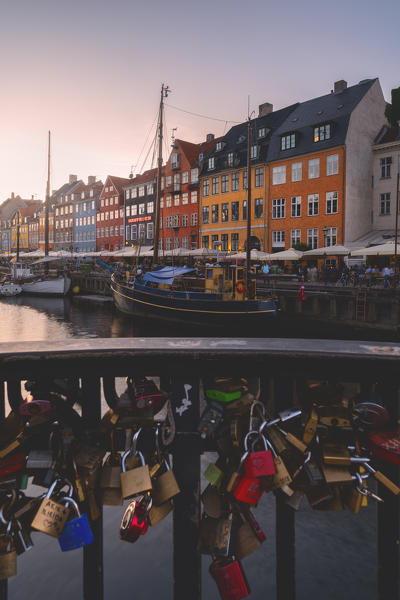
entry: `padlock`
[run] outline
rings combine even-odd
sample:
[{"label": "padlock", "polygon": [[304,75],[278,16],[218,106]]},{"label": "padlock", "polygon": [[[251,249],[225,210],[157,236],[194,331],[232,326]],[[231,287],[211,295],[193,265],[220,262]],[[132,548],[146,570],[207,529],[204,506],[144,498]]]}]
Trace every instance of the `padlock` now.
[{"label": "padlock", "polygon": [[261,529],[253,514],[251,513],[250,509],[246,510],[239,509],[238,514],[240,523],[235,532],[234,537],[234,553],[236,558],[240,560],[258,550],[266,539],[264,532]]},{"label": "padlock", "polygon": [[68,507],[51,499],[51,497],[56,487],[61,482],[57,478],[53,483],[42,501],[36,514],[32,522],[32,527],[53,537],[59,537],[68,518],[70,512]]},{"label": "padlock", "polygon": [[215,432],[219,426],[222,420],[223,416],[223,407],[219,403],[215,401],[210,401],[207,405],[200,418],[198,427],[198,431],[203,439],[211,437]]},{"label": "padlock", "polygon": [[265,420],[265,405],[260,401],[257,400],[252,403],[250,410],[249,431],[259,430],[260,426]]},{"label": "padlock", "polygon": [[206,397],[211,400],[223,403],[229,403],[236,400],[240,398],[242,394],[241,390],[227,391],[219,389],[207,389],[205,392]]},{"label": "padlock", "polygon": [[343,484],[348,483],[352,481],[352,476],[349,470],[346,466],[341,466],[330,464],[326,464],[322,463],[321,467],[327,484]]},{"label": "padlock", "polygon": [[94,536],[86,513],[82,514],[80,512],[78,504],[72,497],[65,497],[62,499],[68,506],[68,504],[72,505],[78,517],[68,520],[65,524],[63,529],[58,539],[60,547],[63,552],[80,548],[88,545],[92,543],[94,539]]},{"label": "padlock", "polygon": [[223,472],[216,464],[212,463],[210,463],[204,473],[205,478],[213,485],[217,488],[221,482],[223,478]]},{"label": "padlock", "polygon": [[314,438],[317,430],[318,420],[318,412],[314,406],[311,410],[310,414],[305,426],[303,434],[303,442],[308,446]]},{"label": "padlock", "polygon": [[290,444],[299,450],[300,452],[305,453],[307,450],[307,446],[304,442],[300,440],[295,436],[289,432],[287,432],[281,428],[279,426],[278,429],[280,432]]},{"label": "padlock", "polygon": [[135,455],[140,457],[141,466],[127,471],[125,466],[127,457],[131,454],[131,450],[127,450],[122,457],[122,471],[120,475],[122,493],[122,497],[125,499],[129,498],[152,489],[152,484],[148,466],[145,462],[143,455],[140,451],[137,451]]},{"label": "padlock", "polygon": [[213,485],[209,484],[205,489],[201,495],[201,499],[203,503],[205,513],[210,517],[216,519],[220,518],[222,514],[223,510],[222,501],[222,497],[218,490]]},{"label": "padlock", "polygon": [[197,547],[199,553],[201,554],[212,555],[215,544],[216,532],[217,531],[218,519],[213,518],[208,516],[207,514],[203,513],[199,526],[199,535]]},{"label": "padlock", "polygon": [[23,527],[21,523],[18,519],[14,518],[12,520],[11,536],[12,534],[15,549],[18,556],[29,550],[33,549],[33,542],[31,538],[29,529],[27,527]]},{"label": "padlock", "polygon": [[85,444],[81,444],[78,449],[74,457],[77,467],[85,469],[89,475],[99,472],[106,450],[102,448],[96,446],[92,446]]},{"label": "padlock", "polygon": [[72,458],[72,463],[74,475],[74,488],[76,492],[77,498],[79,502],[83,502],[87,499],[86,498],[84,487],[84,484],[81,478],[77,468],[76,462],[74,458]]},{"label": "padlock", "polygon": [[320,423],[329,427],[351,427],[351,416],[350,411],[348,408],[341,405],[332,405],[328,406],[319,406],[317,410]]},{"label": "padlock", "polygon": [[232,525],[233,521],[232,514],[223,516],[218,519],[216,526],[215,538],[214,542],[214,546],[212,550],[212,554],[218,557],[226,557],[230,556],[231,552],[232,535]]},{"label": "padlock", "polygon": [[250,477],[244,474],[239,480],[233,492],[234,497],[238,500],[247,504],[256,505],[259,501],[262,495],[263,491],[259,478]]},{"label": "padlock", "polygon": [[149,512],[152,506],[151,498],[148,496],[142,496],[130,502],[123,515],[120,527],[120,539],[132,543],[136,542],[139,537],[147,532],[149,524],[148,517]]},{"label": "padlock", "polygon": [[285,503],[296,511],[300,509],[305,493],[303,490],[294,490],[294,493],[290,496],[286,497],[284,501]]},{"label": "padlock", "polygon": [[119,453],[111,453],[107,458],[103,466],[100,481],[101,495],[102,505],[118,506],[122,506],[123,502],[121,484],[121,474],[122,470],[121,465],[121,457]]},{"label": "padlock", "polygon": [[[365,496],[359,492],[356,485],[354,486],[343,486],[342,491],[341,489],[343,503],[355,514],[359,514],[362,506],[362,500]],[[360,473],[357,472],[354,477],[359,486],[364,486],[363,480]]]},{"label": "padlock", "polygon": [[364,467],[370,472],[377,481],[383,485],[390,491],[395,495],[400,495],[400,488],[380,471],[376,470],[369,464],[365,462]]},{"label": "padlock", "polygon": [[[256,432],[251,431],[245,436],[244,444],[245,452],[248,452],[248,453],[243,462],[245,473],[247,477],[262,477],[274,475],[276,471],[275,470],[274,462],[272,453],[268,446],[267,440]],[[251,453],[248,448],[248,441],[249,437],[255,434],[257,438],[253,443]],[[264,446],[264,450],[258,451],[254,450],[256,443],[260,439]]]},{"label": "padlock", "polygon": [[166,470],[154,480],[153,481],[152,499],[155,506],[160,506],[181,492],[176,479],[174,473],[169,464],[167,458],[164,458],[164,465]]},{"label": "padlock", "polygon": [[275,474],[273,476],[272,485],[272,489],[282,489],[282,491],[288,495],[293,495],[293,490],[289,487],[288,487],[292,480],[290,475],[283,460],[277,453],[275,449],[270,440],[265,440],[272,452],[275,470]]},{"label": "padlock", "polygon": [[12,541],[12,537],[10,532],[11,528],[11,521],[10,521],[7,528],[7,532],[0,536],[0,580],[7,579],[16,575],[17,573],[17,554],[13,545]]},{"label": "padlock", "polygon": [[51,448],[46,449],[34,449],[29,452],[27,460],[26,465],[27,470],[31,472],[36,470],[51,469],[53,462],[53,452]]},{"label": "padlock", "polygon": [[370,433],[367,437],[367,442],[370,452],[381,459],[395,465],[400,465],[400,427],[396,431],[375,431]]},{"label": "padlock", "polygon": [[38,415],[41,414],[46,413],[52,410],[52,405],[50,399],[41,399],[35,398],[32,394],[28,394],[23,402],[20,404],[19,409],[20,414],[26,416]]},{"label": "padlock", "polygon": [[146,377],[139,379],[134,379],[132,383],[133,398],[134,404],[137,409],[147,409],[151,408],[153,411],[159,409],[163,403],[165,399],[153,380],[152,380]]},{"label": "padlock", "polygon": [[0,478],[2,478],[19,471],[25,466],[26,458],[25,452],[19,451],[8,456],[0,460]]},{"label": "padlock", "polygon": [[319,486],[311,487],[306,490],[305,494],[310,505],[314,508],[320,504],[331,500],[335,497],[331,486],[325,485],[323,486]]},{"label": "padlock", "polygon": [[210,573],[216,582],[222,600],[240,600],[249,596],[250,594],[250,590],[242,567],[239,561],[229,558],[225,559],[217,559],[213,561],[210,567]]},{"label": "padlock", "polygon": [[171,500],[168,500],[162,504],[157,506],[153,505],[149,511],[148,515],[149,525],[154,527],[158,523],[165,518],[171,513],[173,509],[173,505]]},{"label": "padlock", "polygon": [[316,506],[312,507],[318,510],[335,511],[340,511],[344,510],[344,505],[339,486],[331,486],[332,497],[315,505]]}]

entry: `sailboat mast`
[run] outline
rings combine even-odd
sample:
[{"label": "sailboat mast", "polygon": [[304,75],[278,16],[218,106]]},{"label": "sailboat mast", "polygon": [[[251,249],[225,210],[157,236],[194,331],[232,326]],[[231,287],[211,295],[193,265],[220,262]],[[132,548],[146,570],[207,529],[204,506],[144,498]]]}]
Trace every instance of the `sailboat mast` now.
[{"label": "sailboat mast", "polygon": [[168,96],[169,88],[162,83],[158,124],[159,128],[158,137],[159,142],[158,147],[158,164],[157,179],[156,196],[155,213],[154,242],[153,261],[153,265],[158,264],[160,227],[160,211],[161,189],[162,165],[162,152],[163,130],[163,120],[164,98]]},{"label": "sailboat mast", "polygon": [[247,139],[248,137],[247,150],[247,225],[246,248],[246,295],[248,299],[251,297],[250,263],[251,257],[250,239],[251,237],[251,119],[249,115],[248,122],[248,132]]},{"label": "sailboat mast", "polygon": [[46,190],[45,207],[45,256],[49,256],[49,215],[50,193],[50,146],[51,134],[49,130],[48,135],[48,169]]}]

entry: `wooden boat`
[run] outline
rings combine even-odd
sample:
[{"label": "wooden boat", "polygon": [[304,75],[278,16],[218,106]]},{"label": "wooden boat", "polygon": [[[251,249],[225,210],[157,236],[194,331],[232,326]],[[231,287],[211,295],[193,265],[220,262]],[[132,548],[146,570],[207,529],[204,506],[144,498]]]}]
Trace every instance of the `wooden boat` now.
[{"label": "wooden boat", "polygon": [[21,286],[15,284],[10,282],[5,282],[0,284],[0,296],[11,297],[11,296],[15,296],[21,294],[22,290]]},{"label": "wooden boat", "polygon": [[47,275],[37,275],[31,271],[28,266],[18,262],[11,264],[11,276],[13,280],[21,289],[22,293],[43,295],[56,296],[65,296],[69,291],[71,284],[70,278],[65,275],[58,277],[51,277]]},{"label": "wooden boat", "polygon": [[127,282],[119,278],[118,273],[111,276],[111,288],[116,307],[122,312],[171,321],[197,325],[234,326],[252,325],[265,323],[277,314],[277,305],[275,299],[245,299],[244,269],[227,264],[206,267],[204,277],[199,277],[195,269],[166,267],[145,273],[141,279],[137,278]]}]

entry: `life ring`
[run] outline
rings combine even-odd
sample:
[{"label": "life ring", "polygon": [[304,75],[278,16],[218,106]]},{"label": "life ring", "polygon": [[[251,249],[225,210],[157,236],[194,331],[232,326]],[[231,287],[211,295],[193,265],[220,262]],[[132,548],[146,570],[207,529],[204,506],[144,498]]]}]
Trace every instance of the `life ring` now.
[{"label": "life ring", "polygon": [[238,280],[236,284],[236,288],[237,292],[241,294],[244,293],[245,289],[245,285],[243,280]]}]

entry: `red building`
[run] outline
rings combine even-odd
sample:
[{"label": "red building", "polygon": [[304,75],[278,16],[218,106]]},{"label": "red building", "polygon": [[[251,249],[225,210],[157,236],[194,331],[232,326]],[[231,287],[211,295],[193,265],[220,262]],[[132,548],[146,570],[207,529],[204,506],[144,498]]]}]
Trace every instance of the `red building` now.
[{"label": "red building", "polygon": [[131,183],[131,179],[112,176],[108,176],[101,192],[99,199],[99,208],[96,217],[96,250],[117,250],[123,247],[124,243],[124,192],[123,188],[127,186]]},{"label": "red building", "polygon": [[216,141],[212,134],[208,134],[206,141],[198,144],[175,139],[170,156],[164,168],[164,175],[162,179],[162,188],[163,192],[160,209],[160,238],[164,250],[175,248],[196,249],[199,244],[199,174],[205,155],[214,148]]}]

